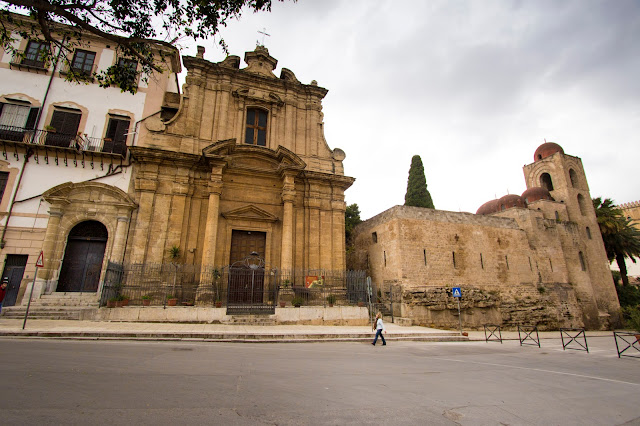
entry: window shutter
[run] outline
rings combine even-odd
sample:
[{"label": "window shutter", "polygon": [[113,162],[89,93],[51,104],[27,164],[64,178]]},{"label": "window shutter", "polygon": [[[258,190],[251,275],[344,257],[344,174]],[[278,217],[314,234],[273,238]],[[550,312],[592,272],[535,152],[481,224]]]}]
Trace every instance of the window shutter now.
[{"label": "window shutter", "polygon": [[81,117],[81,114],[70,113],[63,111],[55,110],[52,117],[50,125],[55,128],[58,134],[71,135],[76,135],[79,125]]},{"label": "window shutter", "polygon": [[38,114],[40,110],[40,108],[36,107],[32,107],[30,110],[25,126],[25,129],[30,130],[31,130],[35,129],[36,125],[36,119],[38,118]]}]

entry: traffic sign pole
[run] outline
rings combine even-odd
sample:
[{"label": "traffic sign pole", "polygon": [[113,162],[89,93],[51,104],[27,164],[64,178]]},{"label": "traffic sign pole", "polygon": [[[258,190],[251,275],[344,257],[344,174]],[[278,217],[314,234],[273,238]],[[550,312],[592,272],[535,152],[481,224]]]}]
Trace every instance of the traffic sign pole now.
[{"label": "traffic sign pole", "polygon": [[459,287],[453,287],[452,289],[452,293],[453,297],[457,299],[458,311],[459,322],[460,334],[462,335],[461,313],[460,303],[461,293],[461,288]]},{"label": "traffic sign pole", "polygon": [[26,311],[25,310],[25,315],[22,328],[24,331],[26,324],[29,311],[36,280],[38,269],[39,267],[43,267],[43,251],[41,251],[39,256],[36,262],[33,282],[32,284],[32,288],[30,294]]}]

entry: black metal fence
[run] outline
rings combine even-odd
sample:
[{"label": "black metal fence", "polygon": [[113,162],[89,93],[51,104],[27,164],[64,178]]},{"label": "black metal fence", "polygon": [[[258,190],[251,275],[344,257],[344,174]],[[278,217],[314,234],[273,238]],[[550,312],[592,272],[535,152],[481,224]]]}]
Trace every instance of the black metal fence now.
[{"label": "black metal fence", "polygon": [[110,302],[124,302],[130,305],[157,306],[165,306],[169,304],[224,307],[243,312],[253,311],[268,312],[277,306],[309,305],[316,306],[343,305],[363,305],[367,300],[366,271],[354,271],[300,270],[286,271],[274,269],[259,269],[189,265],[161,264],[121,264],[109,262],[106,273],[99,306],[106,306]]}]

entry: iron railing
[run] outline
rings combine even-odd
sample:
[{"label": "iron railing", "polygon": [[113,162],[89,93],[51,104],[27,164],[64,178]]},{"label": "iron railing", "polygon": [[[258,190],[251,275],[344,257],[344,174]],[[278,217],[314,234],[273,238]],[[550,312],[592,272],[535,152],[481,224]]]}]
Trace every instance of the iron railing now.
[{"label": "iron railing", "polygon": [[177,305],[216,306],[244,310],[250,305],[259,306],[269,312],[279,304],[290,306],[299,301],[302,306],[355,305],[364,305],[367,300],[366,275],[365,271],[293,270],[261,269],[257,271],[250,269],[240,269],[227,266],[221,267],[175,264],[121,264],[109,262],[106,273],[99,306],[105,306],[109,300],[126,299],[130,305],[166,306],[170,296],[174,296]]},{"label": "iron railing", "polygon": [[77,151],[112,153],[122,155],[126,155],[126,141],[117,142],[109,138],[103,138],[89,137],[85,135],[71,134],[65,134],[52,131],[27,129],[23,127],[0,125],[0,140],[16,142],[21,142],[27,144],[73,149]]}]

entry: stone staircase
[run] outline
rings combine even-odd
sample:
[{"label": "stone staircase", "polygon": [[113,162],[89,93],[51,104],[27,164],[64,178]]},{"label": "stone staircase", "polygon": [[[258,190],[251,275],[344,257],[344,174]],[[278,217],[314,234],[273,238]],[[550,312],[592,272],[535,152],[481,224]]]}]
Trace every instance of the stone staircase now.
[{"label": "stone staircase", "polygon": [[[61,320],[80,320],[85,318],[85,312],[98,308],[98,301],[96,293],[56,293],[49,295],[42,295],[41,298],[32,301],[29,310],[29,318],[38,319]],[[13,319],[24,318],[27,306],[25,305],[18,305],[20,306],[3,307],[2,314],[3,318]]]}]

